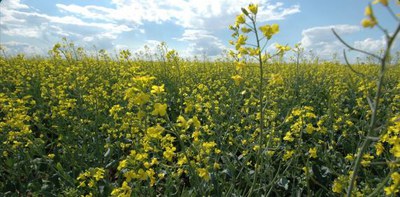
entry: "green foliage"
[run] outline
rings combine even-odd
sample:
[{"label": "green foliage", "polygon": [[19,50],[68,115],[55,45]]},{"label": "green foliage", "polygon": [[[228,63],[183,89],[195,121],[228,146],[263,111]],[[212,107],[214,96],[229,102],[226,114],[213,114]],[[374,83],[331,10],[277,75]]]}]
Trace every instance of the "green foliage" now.
[{"label": "green foliage", "polygon": [[[285,63],[281,58],[284,52],[291,49],[287,46],[278,45],[275,55],[265,51],[261,41],[271,39],[279,30],[278,25],[265,25],[257,28],[256,17],[259,8],[251,3],[236,20],[236,24],[232,26],[235,50],[229,53],[234,60],[222,59],[211,62],[189,61],[182,59],[176,51],[168,49],[165,43],[160,44],[158,54],[133,54],[126,49],[113,59],[103,49],[93,56],[64,39],[62,44],[56,44],[49,54],[50,58],[26,58],[22,55],[0,58],[0,196],[242,196],[247,195],[262,196],[335,196],[345,193],[356,173],[355,184],[349,195],[395,195],[399,192],[400,180],[399,170],[400,146],[400,67],[386,65],[384,78],[375,83],[377,75],[383,72],[374,64],[352,65],[353,72],[337,62],[312,62],[302,59],[303,50],[300,45],[295,45],[296,63]],[[356,155],[359,142],[369,137],[375,142]],[[379,110],[373,110],[370,96],[379,90]],[[249,45],[248,36],[252,32],[258,32],[255,46]],[[354,174],[354,162],[359,157],[359,171]],[[376,18],[369,14],[368,19],[377,24]],[[370,136],[371,129],[380,136]],[[246,27],[246,19],[251,21],[250,27]],[[272,60],[273,55],[280,58],[277,62]],[[375,122],[371,128],[372,116]],[[384,6],[386,1],[380,1]]]},{"label": "green foliage", "polygon": [[[254,194],[268,194],[299,193],[317,195],[324,193],[333,195],[332,186],[336,186],[341,182],[333,181],[351,167],[349,160],[359,140],[363,138],[368,125],[370,111],[366,97],[377,88],[375,83],[352,73],[344,66],[330,63],[320,65],[271,63],[263,75],[267,76],[263,90],[266,94],[263,144],[258,144],[260,135],[257,124],[260,119],[258,91],[258,78],[253,77],[257,69],[250,62],[242,73],[244,80],[238,87],[231,78],[236,71],[230,62],[219,61],[213,62],[184,61],[174,52],[168,52],[165,61],[132,60],[125,50],[117,61],[109,59],[104,52],[95,57],[85,56],[81,59],[67,59],[56,57],[49,59],[27,59],[21,56],[0,59],[1,143],[0,191],[3,196],[26,195],[63,195],[70,196],[91,194],[96,196],[113,194],[142,195],[233,195],[245,195],[252,186]],[[378,155],[372,146],[368,152],[374,158],[362,170],[357,180],[357,191],[365,193],[371,192],[390,170],[389,166],[398,166],[395,155],[391,154],[393,145],[383,141],[383,151]],[[399,122],[388,122],[389,117],[399,117],[400,73],[399,67],[390,67],[384,82],[385,92],[382,98],[382,109],[378,115],[381,130],[393,129]],[[378,69],[372,65],[358,65],[357,69],[362,70],[365,75],[373,77]],[[262,178],[253,183],[253,174],[257,167]],[[258,167],[254,165],[259,157],[265,157]]]}]

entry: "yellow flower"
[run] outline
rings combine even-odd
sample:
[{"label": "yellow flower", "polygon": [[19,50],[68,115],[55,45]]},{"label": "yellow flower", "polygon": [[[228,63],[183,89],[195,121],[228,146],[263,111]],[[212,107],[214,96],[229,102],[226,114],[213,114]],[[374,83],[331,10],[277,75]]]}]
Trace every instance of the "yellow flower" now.
[{"label": "yellow flower", "polygon": [[300,116],[302,112],[300,109],[297,108],[292,111],[292,115],[296,116]]},{"label": "yellow flower", "polygon": [[199,129],[201,127],[201,123],[197,117],[198,116],[195,116],[189,120],[191,120],[191,122],[196,129]]},{"label": "yellow flower", "polygon": [[271,74],[270,77],[269,84],[272,85],[280,85],[284,84],[284,81],[281,75],[279,74]]},{"label": "yellow flower", "polygon": [[373,16],[373,12],[372,7],[373,6],[369,5],[365,8],[365,12],[364,13],[365,15],[370,17]]},{"label": "yellow flower", "polygon": [[131,192],[132,192],[131,188],[128,184],[128,182],[124,181],[121,187],[120,188],[116,188],[111,192],[111,196],[124,197],[129,197],[131,196]]},{"label": "yellow flower", "polygon": [[349,154],[344,158],[349,161],[353,161],[354,159],[353,155]]},{"label": "yellow flower", "polygon": [[231,77],[234,81],[235,85],[239,86],[241,82],[243,79],[240,75],[236,75]]},{"label": "yellow flower", "polygon": [[208,169],[202,168],[198,168],[197,171],[199,175],[199,177],[203,178],[204,180],[208,181],[210,180],[210,176],[208,171],[206,170]]},{"label": "yellow flower", "polygon": [[86,187],[86,185],[85,181],[82,181],[82,183],[81,181],[78,187],[78,188],[81,187]]},{"label": "yellow flower", "polygon": [[149,127],[147,130],[147,135],[151,138],[161,139],[162,137],[161,135],[164,130],[164,128],[162,126],[158,125],[155,127]]},{"label": "yellow flower", "polygon": [[260,149],[260,145],[255,145],[253,148],[254,151],[258,151]]},{"label": "yellow flower", "polygon": [[165,173],[160,173],[157,175],[159,179],[163,179],[165,177]]},{"label": "yellow flower", "polygon": [[187,158],[188,157],[184,156],[180,158],[179,158],[177,163],[180,167],[181,166],[188,162]]},{"label": "yellow flower", "polygon": [[141,180],[146,180],[148,178],[148,174],[143,169],[139,169],[137,173],[137,177],[135,177]]},{"label": "yellow flower", "polygon": [[373,3],[374,4],[380,3],[385,6],[388,6],[388,0],[374,0]]},{"label": "yellow flower", "polygon": [[305,167],[302,168],[303,171],[307,174],[309,172],[309,168],[305,166]]},{"label": "yellow flower", "polygon": [[135,160],[139,161],[143,161],[147,159],[148,157],[148,153],[138,153],[140,154],[136,154],[135,159]]},{"label": "yellow flower", "polygon": [[165,116],[166,114],[167,104],[165,104],[155,103],[154,105],[154,109],[152,113],[152,115],[156,115]]},{"label": "yellow flower", "polygon": [[333,184],[332,187],[332,191],[335,193],[342,193],[343,187],[343,185],[339,179],[335,179]]},{"label": "yellow flower", "polygon": [[[396,188],[391,185],[392,186],[385,187],[384,190],[386,195],[389,196],[396,193]],[[398,189],[397,190],[398,192]]]},{"label": "yellow flower", "polygon": [[283,158],[284,162],[285,161],[292,157],[292,155],[296,152],[293,150],[287,150],[284,155]]},{"label": "yellow flower", "polygon": [[150,168],[151,169],[146,170],[146,173],[147,175],[150,179],[150,186],[153,186],[155,183],[155,177],[154,179],[155,171],[154,170]]},{"label": "yellow flower", "polygon": [[252,31],[252,29],[246,27],[242,27],[241,30],[243,33],[248,33]]},{"label": "yellow flower", "polygon": [[211,142],[204,142],[202,145],[202,146],[207,154],[210,154],[212,148],[214,148],[217,144],[213,141]]},{"label": "yellow flower", "polygon": [[168,161],[172,161],[173,155],[174,157],[174,151],[177,149],[174,147],[166,147],[165,151],[163,153],[164,159],[165,157]]},{"label": "yellow flower", "polygon": [[245,45],[248,38],[248,37],[241,34],[238,38],[235,46],[236,50],[239,50],[243,44],[244,45]]},{"label": "yellow flower", "polygon": [[94,177],[96,181],[98,181],[104,178],[104,176],[105,170],[102,168],[96,168],[95,170],[95,174],[92,176]]},{"label": "yellow flower", "polygon": [[243,14],[241,14],[236,17],[236,22],[234,22],[238,25],[242,24],[246,22],[245,15]]},{"label": "yellow flower", "polygon": [[123,174],[126,179],[127,182],[130,182],[133,178],[137,177],[136,173],[132,170],[128,171]]},{"label": "yellow flower", "polygon": [[126,167],[127,165],[127,160],[122,160],[122,162],[121,160],[117,169],[120,171]]},{"label": "yellow flower", "polygon": [[151,165],[155,165],[159,163],[157,158],[152,158],[151,163]]},{"label": "yellow flower", "polygon": [[294,142],[294,139],[291,132],[289,131],[288,131],[283,139],[283,140],[292,142],[293,140]]},{"label": "yellow flower", "polygon": [[395,143],[390,151],[396,158],[399,158],[400,156],[400,146],[399,139],[396,144]]},{"label": "yellow flower", "polygon": [[53,159],[55,156],[55,154],[51,154],[53,153],[49,154],[48,153],[48,157],[51,159]]},{"label": "yellow flower", "polygon": [[391,176],[392,180],[395,185],[400,185],[400,174],[398,172],[394,172]]},{"label": "yellow flower", "polygon": [[286,45],[284,46],[279,44],[275,44],[276,50],[277,48],[278,53],[283,54],[285,52],[290,50],[292,48],[290,46]]},{"label": "yellow flower", "polygon": [[249,4],[248,8],[255,16],[257,14],[258,10],[258,5],[256,4]]},{"label": "yellow flower", "polygon": [[275,34],[279,32],[279,25],[275,24],[271,25],[267,25],[259,27],[260,31],[262,32],[265,37],[267,37],[268,40],[272,38],[271,37]]},{"label": "yellow flower", "polygon": [[368,27],[370,28],[374,27],[377,23],[376,19],[373,13],[372,7],[373,6],[369,5],[365,8],[365,15],[369,18],[361,20],[361,25],[366,28]]},{"label": "yellow flower", "polygon": [[179,117],[178,115],[177,122],[178,123],[177,126],[178,126],[186,129],[190,126],[187,122],[184,117],[180,115]]},{"label": "yellow flower", "polygon": [[370,164],[372,159],[374,159],[374,156],[373,156],[368,153],[369,154],[364,154],[363,156],[363,160],[361,161],[361,165],[364,167],[368,167]]},{"label": "yellow flower", "polygon": [[92,179],[91,179],[88,184],[89,187],[91,188],[95,186],[95,181]]},{"label": "yellow flower", "polygon": [[221,168],[219,163],[215,162],[213,165],[214,169],[215,169],[217,170]]},{"label": "yellow flower", "polygon": [[164,88],[164,84],[160,86],[152,86],[152,88],[151,93],[155,94],[159,94],[165,91]]},{"label": "yellow flower", "polygon": [[363,19],[361,23],[362,26],[366,28],[371,28],[375,26],[377,24],[376,21],[374,21],[370,19]]},{"label": "yellow flower", "polygon": [[235,62],[236,66],[237,71],[238,70],[242,70],[246,65],[244,62],[240,61],[239,62]]},{"label": "yellow flower", "polygon": [[249,55],[252,56],[258,56],[260,53],[260,49],[258,48],[249,48],[248,51],[249,51]]},{"label": "yellow flower", "polygon": [[133,101],[135,104],[142,105],[148,102],[150,98],[150,95],[149,95],[145,93],[140,93],[136,95],[137,96],[133,98]]},{"label": "yellow flower", "polygon": [[376,151],[376,155],[379,155],[377,156],[381,155],[384,150],[384,148],[381,142],[379,142],[375,144]]},{"label": "yellow flower", "polygon": [[399,193],[400,183],[400,174],[397,172],[395,172],[391,174],[391,177],[393,184],[389,186],[384,189],[386,195],[390,195]]},{"label": "yellow flower", "polygon": [[90,176],[90,173],[86,171],[87,172],[81,173],[80,173],[77,179],[78,180],[86,180],[86,178]]},{"label": "yellow flower", "polygon": [[312,134],[315,129],[312,124],[308,123],[310,124],[307,124],[306,128],[306,132],[309,134]]},{"label": "yellow flower", "polygon": [[310,148],[309,150],[309,154],[311,158],[317,158],[317,149],[315,146],[314,148]]}]

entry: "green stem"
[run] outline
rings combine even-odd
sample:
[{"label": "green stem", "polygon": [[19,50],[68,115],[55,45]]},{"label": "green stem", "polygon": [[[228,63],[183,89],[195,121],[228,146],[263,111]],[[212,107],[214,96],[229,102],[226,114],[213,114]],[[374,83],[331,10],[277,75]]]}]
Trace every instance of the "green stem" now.
[{"label": "green stem", "polygon": [[261,150],[263,149],[261,145],[263,135],[264,125],[264,115],[263,108],[264,104],[263,99],[263,85],[264,87],[263,78],[263,63],[261,53],[261,48],[256,23],[256,16],[253,17],[255,18],[251,18],[252,23],[254,31],[256,38],[257,45],[257,49],[259,49],[258,57],[260,73],[259,93],[259,97],[260,103],[259,107],[260,113],[260,119],[259,130],[260,128],[259,135],[258,144],[260,147],[257,152],[257,157],[258,155],[257,161],[255,165],[255,169],[252,186],[251,187],[249,191],[248,196],[251,196],[255,182],[256,182],[258,173],[263,156],[261,154]]},{"label": "green stem", "polygon": [[[390,37],[388,37],[387,43],[387,47],[384,54],[383,58],[379,59],[381,60],[381,67],[379,75],[377,91],[375,96],[374,103],[374,108],[371,109],[372,111],[370,126],[367,135],[368,136],[376,137],[374,136],[376,135],[374,131],[376,126],[377,118],[377,113],[382,90],[383,82],[386,66],[386,64],[389,58],[390,52],[391,47],[397,35],[400,31],[400,25],[398,25],[394,34]],[[371,142],[371,138],[366,138],[363,143],[360,149],[354,164],[353,172],[348,189],[347,197],[350,197],[354,186],[355,179],[357,175],[357,173],[360,167],[360,164],[362,157],[363,154]]]},{"label": "green stem", "polygon": [[385,185],[389,180],[391,176],[391,171],[387,176],[378,186],[371,194],[366,197],[371,197],[375,196],[383,189]]}]

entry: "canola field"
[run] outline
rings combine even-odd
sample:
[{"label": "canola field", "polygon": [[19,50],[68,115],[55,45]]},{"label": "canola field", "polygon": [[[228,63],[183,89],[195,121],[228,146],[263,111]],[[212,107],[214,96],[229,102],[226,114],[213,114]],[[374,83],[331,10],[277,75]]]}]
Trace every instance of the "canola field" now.
[{"label": "canola field", "polygon": [[[34,195],[45,196],[58,194],[67,196],[88,195],[100,196],[161,195],[244,195],[252,188],[254,193],[281,196],[285,194],[305,194],[323,196],[334,196],[346,188],[358,145],[366,137],[371,111],[367,97],[373,94],[376,88],[374,78],[379,69],[373,65],[359,65],[354,67],[365,74],[366,78],[356,75],[345,66],[333,63],[311,64],[274,63],[267,66],[265,72],[264,100],[265,120],[260,123],[258,83],[258,68],[250,66],[241,72],[242,79],[238,81],[231,78],[237,71],[233,63],[221,60],[214,62],[187,61],[172,55],[162,61],[147,61],[129,58],[125,50],[120,59],[112,59],[103,53],[90,58],[83,53],[76,59],[46,58],[25,58],[21,56],[0,59],[0,129],[1,148],[0,189],[5,196]],[[377,130],[381,135],[362,157],[360,173],[357,177],[355,195],[370,194],[385,180],[383,187],[397,186],[390,178],[399,168],[400,86],[400,66],[391,66],[388,71],[384,81],[383,95],[377,121],[379,126]],[[264,124],[265,131],[260,135],[259,124]],[[256,168],[260,169],[257,178],[253,180]]]},{"label": "canola field", "polygon": [[[396,196],[400,192],[400,65],[389,61],[390,46],[400,31],[400,25],[392,36],[386,34],[388,48],[378,64],[371,63],[347,65],[337,62],[321,62],[298,58],[293,64],[282,59],[284,53],[291,50],[300,55],[300,45],[292,49],[288,46],[276,45],[277,54],[265,53],[261,42],[270,40],[280,30],[277,24],[256,26],[257,5],[251,4],[236,19],[235,24],[231,26],[234,50],[229,53],[229,57],[208,61],[182,59],[177,52],[161,44],[157,54],[143,53],[133,55],[127,50],[123,50],[115,57],[102,50],[92,54],[65,40],[62,44],[56,44],[47,57],[0,56],[0,196],[345,196]],[[378,24],[369,4],[366,9],[366,19],[361,23],[365,27],[373,27]],[[253,37],[255,44],[248,46]]]}]

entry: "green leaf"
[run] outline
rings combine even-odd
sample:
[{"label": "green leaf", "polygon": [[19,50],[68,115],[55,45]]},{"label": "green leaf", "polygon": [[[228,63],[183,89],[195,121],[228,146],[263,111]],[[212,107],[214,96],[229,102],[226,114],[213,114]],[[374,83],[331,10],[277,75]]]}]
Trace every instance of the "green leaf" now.
[{"label": "green leaf", "polygon": [[61,164],[58,162],[56,165],[56,169],[61,172],[64,172],[64,170]]},{"label": "green leaf", "polygon": [[278,186],[282,187],[286,190],[288,190],[289,186],[290,180],[286,179],[288,178],[282,177],[284,178],[279,179],[278,184]]}]

